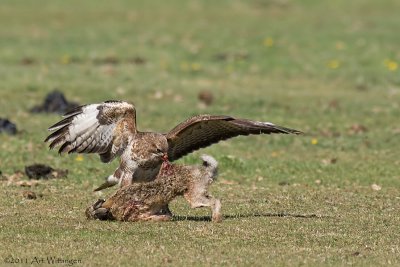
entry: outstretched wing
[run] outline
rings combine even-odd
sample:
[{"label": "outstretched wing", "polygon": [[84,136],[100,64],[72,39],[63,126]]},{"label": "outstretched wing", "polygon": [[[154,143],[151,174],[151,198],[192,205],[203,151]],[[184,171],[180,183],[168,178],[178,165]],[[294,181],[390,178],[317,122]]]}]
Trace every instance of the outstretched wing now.
[{"label": "outstretched wing", "polygon": [[81,106],[65,114],[63,119],[49,128],[49,131],[54,131],[44,141],[50,143],[50,150],[60,145],[59,153],[67,152],[71,153],[75,152],[80,153],[99,153],[103,162],[109,162],[122,153],[126,146],[130,135],[136,133],[136,112],[134,106],[126,102],[118,101],[107,101],[100,104],[93,104]]},{"label": "outstretched wing", "polygon": [[244,119],[238,119],[228,116],[199,115],[190,118],[184,122],[178,125],[168,133],[166,135],[169,147],[168,150],[168,158],[172,161],[177,159],[191,152],[200,148],[206,147],[214,143],[240,135],[281,133],[284,134],[301,134],[301,131],[296,130],[280,126],[267,122],[261,122]]}]

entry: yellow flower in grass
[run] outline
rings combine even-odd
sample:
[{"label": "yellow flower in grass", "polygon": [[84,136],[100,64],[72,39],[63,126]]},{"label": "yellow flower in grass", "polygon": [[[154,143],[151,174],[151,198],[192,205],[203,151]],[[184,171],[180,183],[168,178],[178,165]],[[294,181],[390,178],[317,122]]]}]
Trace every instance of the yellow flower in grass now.
[{"label": "yellow flower in grass", "polygon": [[202,65],[200,63],[192,62],[194,63],[185,62],[181,62],[180,65],[181,70],[186,72],[190,71],[195,72],[202,70]]},{"label": "yellow flower in grass", "polygon": [[332,69],[336,69],[340,67],[340,61],[335,59],[328,61],[327,66]]},{"label": "yellow flower in grass", "polygon": [[269,37],[265,38],[263,42],[264,46],[268,47],[272,47],[274,46],[274,42],[273,38]]},{"label": "yellow flower in grass", "polygon": [[80,154],[78,154],[75,159],[76,161],[80,162],[84,160],[83,156]]},{"label": "yellow flower in grass", "polygon": [[63,55],[60,59],[61,64],[67,65],[68,64],[71,62],[71,58],[70,55],[64,54],[66,55]]},{"label": "yellow flower in grass", "polygon": [[398,69],[398,63],[394,62],[390,62],[387,67],[389,67],[387,68],[391,71],[394,71]]},{"label": "yellow flower in grass", "polygon": [[313,145],[317,145],[318,143],[318,139],[316,138],[312,138],[311,141],[312,146]]},{"label": "yellow flower in grass", "polygon": [[197,63],[192,63],[191,66],[191,70],[194,71],[200,71],[202,67],[201,64]]},{"label": "yellow flower in grass", "polygon": [[390,72],[391,71],[396,71],[398,68],[398,63],[392,60],[388,59],[387,58],[384,62],[384,64]]}]

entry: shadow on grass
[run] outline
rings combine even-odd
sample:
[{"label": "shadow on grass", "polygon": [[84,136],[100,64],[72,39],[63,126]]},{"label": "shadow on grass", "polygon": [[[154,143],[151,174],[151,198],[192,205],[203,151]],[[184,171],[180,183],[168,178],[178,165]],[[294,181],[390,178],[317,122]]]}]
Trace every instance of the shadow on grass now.
[{"label": "shadow on grass", "polygon": [[[281,213],[256,213],[252,214],[243,214],[227,215],[223,215],[223,219],[226,220],[230,220],[243,218],[258,217],[283,217],[300,218],[309,219],[316,218],[318,219],[328,217],[326,216],[322,216],[314,214],[301,214]],[[211,221],[211,217],[209,216],[181,216],[177,215],[179,216],[173,216],[173,221]]]}]

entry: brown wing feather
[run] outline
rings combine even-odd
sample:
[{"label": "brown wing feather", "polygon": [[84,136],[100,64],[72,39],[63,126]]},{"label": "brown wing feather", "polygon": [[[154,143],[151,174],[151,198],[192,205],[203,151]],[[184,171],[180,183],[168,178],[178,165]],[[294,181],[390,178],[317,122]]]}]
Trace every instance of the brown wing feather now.
[{"label": "brown wing feather", "polygon": [[301,134],[300,131],[280,126],[267,122],[261,122],[244,119],[238,119],[228,116],[199,115],[193,117],[178,125],[168,133],[166,135],[169,145],[168,156],[171,161],[173,161],[195,150],[206,147],[217,142],[241,135],[252,135],[277,133],[288,134]]},{"label": "brown wing feather", "polygon": [[107,101],[103,103],[80,106],[64,115],[64,119],[55,124],[48,129],[54,132],[48,136],[44,141],[50,143],[49,148],[60,146],[59,153],[67,152],[70,153],[99,153],[103,162],[109,162],[123,151],[128,139],[129,135],[136,133],[136,114],[134,106],[125,102],[117,101]]}]

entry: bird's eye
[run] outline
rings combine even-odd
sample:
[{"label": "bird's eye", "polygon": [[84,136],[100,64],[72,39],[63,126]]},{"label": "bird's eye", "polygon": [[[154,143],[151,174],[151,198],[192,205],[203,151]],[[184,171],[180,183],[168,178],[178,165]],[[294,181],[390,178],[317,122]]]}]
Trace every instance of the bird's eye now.
[{"label": "bird's eye", "polygon": [[157,153],[162,153],[162,150],[158,148],[156,150]]}]

